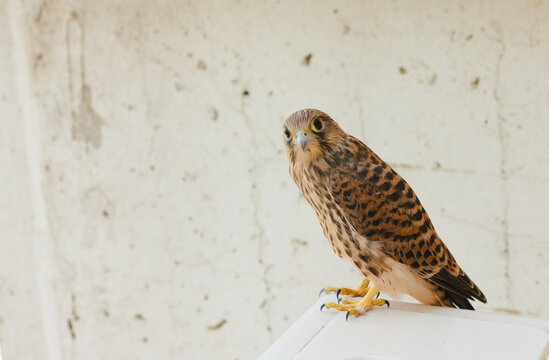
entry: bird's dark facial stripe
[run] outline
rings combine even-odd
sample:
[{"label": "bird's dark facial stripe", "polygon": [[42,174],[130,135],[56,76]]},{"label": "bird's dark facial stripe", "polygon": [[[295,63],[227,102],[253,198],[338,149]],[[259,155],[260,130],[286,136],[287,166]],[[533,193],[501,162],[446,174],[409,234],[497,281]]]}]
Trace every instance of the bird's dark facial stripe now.
[{"label": "bird's dark facial stripe", "polygon": [[289,141],[291,140],[291,134],[288,128],[286,127],[285,126],[283,132],[286,140]]},{"label": "bird's dark facial stripe", "polygon": [[321,139],[322,140],[326,139],[325,138],[325,133],[321,132],[317,133],[315,133],[317,138]]}]

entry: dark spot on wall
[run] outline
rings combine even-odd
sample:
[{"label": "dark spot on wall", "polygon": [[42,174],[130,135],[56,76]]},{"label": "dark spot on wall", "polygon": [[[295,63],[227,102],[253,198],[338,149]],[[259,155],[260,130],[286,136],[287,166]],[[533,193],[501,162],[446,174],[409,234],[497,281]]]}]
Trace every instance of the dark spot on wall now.
[{"label": "dark spot on wall", "polygon": [[350,31],[350,26],[346,24],[343,27],[343,34],[345,35],[349,33]]},{"label": "dark spot on wall", "polygon": [[98,114],[92,106],[92,98],[91,89],[85,83],[82,87],[81,102],[78,112],[73,113],[72,136],[73,140],[81,141],[87,144],[91,144],[95,148],[99,148],[101,145],[101,127],[104,123],[103,119]]},{"label": "dark spot on wall", "polygon": [[399,69],[399,73],[403,75],[407,73],[406,67],[405,69],[403,66],[400,66]]},{"label": "dark spot on wall", "polygon": [[271,90],[270,90],[267,95],[270,96],[274,95],[273,94],[273,91]]},{"label": "dark spot on wall", "polygon": [[223,319],[214,325],[208,326],[207,329],[210,330],[217,330],[219,329],[227,323],[227,320],[225,319]]},{"label": "dark spot on wall", "polygon": [[193,53],[191,52],[190,51],[187,55],[188,58],[192,58],[193,57]]},{"label": "dark spot on wall", "polygon": [[142,342],[147,343],[148,342],[148,338],[147,337],[143,337],[142,340]]},{"label": "dark spot on wall", "polygon": [[216,108],[214,107],[211,108],[212,121],[217,121],[219,113],[218,112]]},{"label": "dark spot on wall", "polygon": [[199,60],[197,63],[197,68],[201,70],[207,70],[207,66],[205,62],[203,60]]},{"label": "dark spot on wall", "polygon": [[102,212],[102,215],[106,218],[108,218],[110,214],[109,213],[105,208]]},{"label": "dark spot on wall", "polygon": [[333,14],[337,14],[338,13],[338,9],[336,8],[337,9],[333,9]]},{"label": "dark spot on wall", "polygon": [[467,41],[471,40],[473,37],[473,36],[474,35],[470,34],[464,39]]},{"label": "dark spot on wall", "polygon": [[[184,182],[189,181],[195,181],[197,179],[197,175],[192,173],[186,172],[185,172],[183,177],[182,178],[182,179]],[[190,218],[190,221],[192,221],[192,218]]]},{"label": "dark spot on wall", "polygon": [[35,17],[34,21],[37,25],[40,22],[44,8],[44,4],[42,4],[39,9],[36,16]]},{"label": "dark spot on wall", "polygon": [[185,89],[185,87],[182,83],[178,82],[176,82],[175,81],[174,86],[176,90],[177,91],[181,91]]},{"label": "dark spot on wall", "polygon": [[310,63],[313,55],[311,54],[313,53],[307,53],[309,54],[305,55],[302,61],[302,64],[306,66],[310,66]]},{"label": "dark spot on wall", "polygon": [[109,317],[110,316],[110,312],[106,309],[103,309],[103,314],[105,317]]},{"label": "dark spot on wall", "polygon": [[39,53],[41,54],[39,54],[35,57],[34,64],[34,69],[36,69],[40,64],[43,58],[43,54]]},{"label": "dark spot on wall", "polygon": [[478,87],[480,79],[478,78],[480,77],[476,77],[472,82],[471,80],[471,86],[474,90],[475,89]]},{"label": "dark spot on wall", "polygon": [[308,246],[309,245],[307,241],[297,238],[293,238],[292,240],[291,238],[291,243],[293,250],[293,254],[296,254],[299,248]]},{"label": "dark spot on wall", "polygon": [[249,96],[250,94],[249,90],[245,89],[244,89],[242,93],[242,96]]},{"label": "dark spot on wall", "polygon": [[72,311],[71,309],[72,316],[75,321],[78,321],[80,318],[77,312],[76,307],[76,295],[74,294],[72,294],[71,297]]},{"label": "dark spot on wall", "polygon": [[70,332],[72,339],[75,340],[76,338],[76,336],[72,321],[71,319],[67,319],[67,326]]},{"label": "dark spot on wall", "polygon": [[143,315],[139,313],[138,313],[134,315],[134,319],[138,320],[145,321],[145,319]]},{"label": "dark spot on wall", "polygon": [[429,81],[429,85],[434,85],[436,83],[437,79],[437,75],[435,72],[430,79]]},{"label": "dark spot on wall", "polygon": [[150,171],[154,171],[155,170],[155,166],[154,165],[150,165],[152,166],[149,166]]}]

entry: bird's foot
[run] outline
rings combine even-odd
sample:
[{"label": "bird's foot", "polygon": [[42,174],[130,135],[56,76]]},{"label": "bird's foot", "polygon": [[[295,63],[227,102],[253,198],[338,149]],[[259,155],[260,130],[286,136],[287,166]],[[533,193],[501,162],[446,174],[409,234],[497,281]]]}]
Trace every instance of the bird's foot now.
[{"label": "bird's foot", "polygon": [[342,304],[330,303],[326,303],[321,306],[321,310],[324,308],[333,308],[340,311],[347,311],[346,320],[351,315],[355,316],[359,316],[369,310],[374,306],[390,305],[388,301],[384,299],[373,299],[376,294],[377,294],[378,290],[373,284],[369,289],[365,296],[360,300],[356,300],[348,298],[341,299]]},{"label": "bird's foot", "polygon": [[335,293],[339,303],[340,299],[341,300],[340,296],[345,295],[349,295],[352,297],[365,297],[370,288],[369,287],[370,281],[364,277],[357,289],[344,288],[332,287],[326,287],[321,290],[319,296],[323,293]]}]

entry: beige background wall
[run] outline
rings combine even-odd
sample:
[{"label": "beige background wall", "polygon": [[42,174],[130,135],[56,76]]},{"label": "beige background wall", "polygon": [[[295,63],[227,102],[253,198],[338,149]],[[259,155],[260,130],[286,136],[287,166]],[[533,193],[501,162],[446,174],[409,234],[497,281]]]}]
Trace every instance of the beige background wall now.
[{"label": "beige background wall", "polygon": [[8,0],[0,3],[0,225],[0,341],[5,359],[254,359],[307,308],[323,285],[356,285],[361,275],[331,253],[312,212],[289,177],[280,126],[288,114],[303,107],[317,107],[331,114],[345,130],[361,138],[408,180],[424,203],[438,231],[466,271],[484,291],[490,302],[478,308],[549,318],[549,237],[549,1],[323,1],[30,1]]}]

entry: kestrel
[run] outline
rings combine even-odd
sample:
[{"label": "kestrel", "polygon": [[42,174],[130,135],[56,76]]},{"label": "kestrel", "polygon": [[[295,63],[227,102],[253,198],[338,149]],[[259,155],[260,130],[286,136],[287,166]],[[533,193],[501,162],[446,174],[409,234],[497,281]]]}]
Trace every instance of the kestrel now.
[{"label": "kestrel", "polygon": [[348,315],[358,316],[376,305],[389,305],[385,299],[374,299],[379,289],[394,297],[405,292],[425,304],[475,310],[469,301],[476,299],[486,303],[486,297],[459,266],[454,258],[437,234],[427,214],[415,193],[406,181],[368,147],[356,138],[344,132],[332,118],[319,110],[305,109],[293,113],[285,122],[283,131],[289,163],[289,172],[305,198],[315,211],[323,231],[332,249],[339,257],[348,259],[360,270],[365,277],[357,289],[326,287],[325,292],[336,292],[339,301],[339,295],[361,296],[361,301],[343,297],[341,303],[325,303],[323,307],[346,311]]}]

